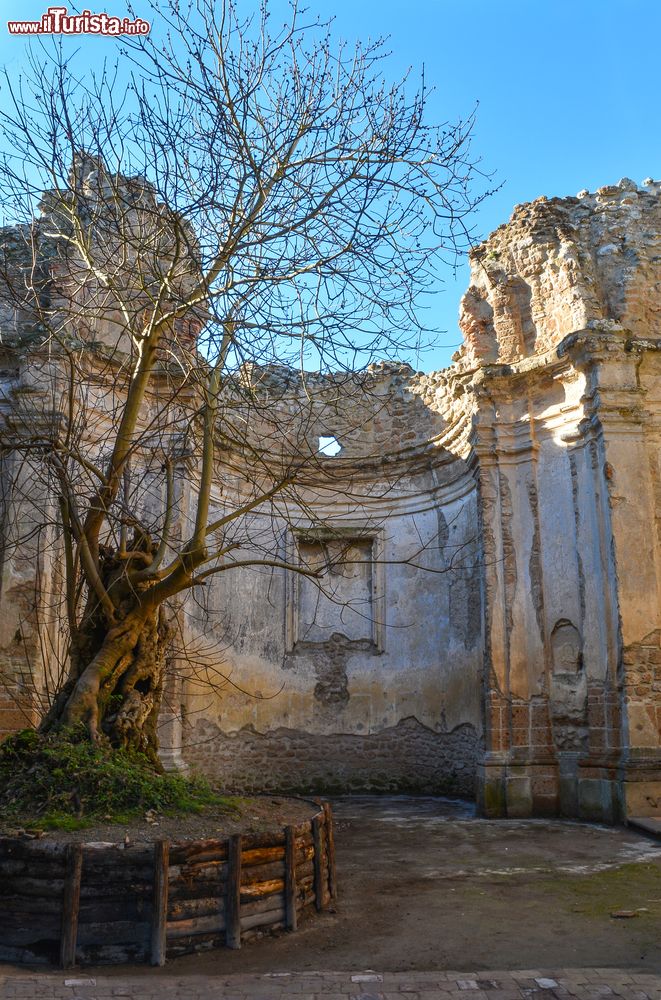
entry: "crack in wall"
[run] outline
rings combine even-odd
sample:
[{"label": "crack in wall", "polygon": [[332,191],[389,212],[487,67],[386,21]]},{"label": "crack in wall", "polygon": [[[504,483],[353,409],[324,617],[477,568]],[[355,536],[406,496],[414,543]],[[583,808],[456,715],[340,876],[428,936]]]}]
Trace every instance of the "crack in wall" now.
[{"label": "crack in wall", "polygon": [[543,577],[538,496],[536,485],[529,479],[527,485],[527,493],[531,511],[533,527],[529,565],[530,584],[532,601],[540,637],[544,639],[544,624]]}]

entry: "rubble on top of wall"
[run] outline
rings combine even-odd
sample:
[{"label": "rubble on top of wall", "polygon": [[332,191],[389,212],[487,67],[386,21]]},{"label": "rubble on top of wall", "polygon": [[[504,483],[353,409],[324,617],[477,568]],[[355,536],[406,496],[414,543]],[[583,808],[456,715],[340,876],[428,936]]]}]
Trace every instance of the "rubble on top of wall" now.
[{"label": "rubble on top of wall", "polygon": [[466,343],[460,357],[463,366],[493,363],[512,363],[556,347],[567,334],[596,326],[615,324],[637,334],[647,335],[654,319],[661,315],[661,182],[648,179],[640,186],[626,178],[615,185],[602,187],[593,193],[582,191],[576,197],[541,199],[516,207],[510,220],[471,252],[471,285],[463,297],[460,310],[460,323]]},{"label": "rubble on top of wall", "polygon": [[[348,419],[358,452],[364,455],[368,437],[371,444],[392,449],[422,442],[427,435],[443,443],[449,434],[455,453],[466,454],[476,370],[490,364],[511,365],[554,353],[565,337],[582,330],[627,330],[632,336],[649,337],[661,315],[661,182],[648,179],[640,186],[626,178],[618,183],[566,198],[542,198],[516,207],[509,222],[503,225],[471,253],[471,283],[461,302],[460,323],[465,342],[448,368],[429,373],[417,372],[404,363],[383,361],[370,365],[366,372],[304,373],[254,366],[247,375],[251,384],[295,407],[297,400],[306,409],[330,405],[335,414],[331,431],[344,430]],[[375,439],[363,433],[378,412],[390,438]],[[406,427],[404,439],[385,411],[395,401],[408,412],[395,414]],[[352,447],[342,453],[352,457]]]},{"label": "rubble on top of wall", "polygon": [[[11,348],[28,348],[45,341],[76,349],[85,346],[103,354],[129,355],[134,349],[133,338],[141,333],[151,304],[168,293],[164,306],[194,296],[201,274],[199,241],[190,223],[163,202],[152,184],[142,177],[128,177],[113,172],[100,158],[81,153],[75,155],[68,178],[44,193],[38,205],[39,213],[28,223],[0,228],[0,342]],[[204,306],[193,306],[174,319],[175,343],[191,350],[208,316]]]},{"label": "rubble on top of wall", "polygon": [[[442,445],[451,438],[453,452],[466,457],[473,404],[471,391],[476,368],[495,363],[512,364],[553,350],[568,334],[593,326],[619,324],[647,336],[661,313],[661,183],[647,179],[641,187],[624,178],[620,183],[570,198],[541,198],[515,208],[510,220],[471,252],[471,284],[461,301],[460,322],[465,341],[449,368],[430,373],[416,372],[406,363],[391,360],[374,362],[363,371],[303,372],[279,365],[244,364],[236,384],[241,398],[252,407],[252,430],[261,440],[280,439],[284,419],[288,437],[300,451],[300,435],[306,437],[311,455],[318,452],[319,437],[331,435],[342,442],[342,460],[411,454],[432,440]],[[38,232],[37,255],[44,271],[45,293],[56,294],[57,232],[52,192],[42,203],[37,228],[14,227],[0,231],[0,248],[14,268],[33,267],[34,232]],[[97,302],[88,291],[80,313],[85,322],[66,325],[68,339],[89,329],[86,342],[101,350],[104,344],[116,347],[124,332],[114,321],[112,303]],[[39,309],[29,312],[0,293],[0,333],[8,346],[39,330]],[[76,165],[80,176],[80,206],[97,212],[107,193],[100,164],[93,160]],[[140,178],[120,184],[128,209],[119,226],[129,225],[142,208],[161,213],[154,191]],[[202,320],[191,316],[191,334],[183,340],[193,345]],[[117,231],[107,237],[108,247],[114,244]],[[260,399],[269,405],[259,412]]]}]

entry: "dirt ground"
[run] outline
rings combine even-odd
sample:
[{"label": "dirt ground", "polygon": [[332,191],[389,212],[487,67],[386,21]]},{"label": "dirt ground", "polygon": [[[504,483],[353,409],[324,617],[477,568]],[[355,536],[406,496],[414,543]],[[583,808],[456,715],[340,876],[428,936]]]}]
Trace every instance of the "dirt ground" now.
[{"label": "dirt ground", "polygon": [[[629,830],[567,821],[489,821],[477,819],[471,804],[436,798],[386,797],[354,797],[334,801],[339,894],[336,912],[320,914],[303,924],[296,933],[261,938],[236,951],[223,950],[169,961],[163,971],[134,966],[132,974],[222,975],[235,973],[321,970],[374,969],[380,971],[562,967],[620,967],[661,972],[661,845]],[[636,912],[634,917],[612,917],[617,911]],[[122,976],[122,969],[105,969],[103,974]]]},{"label": "dirt ground", "polygon": [[[74,830],[39,830],[38,820],[27,826],[28,831],[38,830],[38,837],[53,842],[150,843],[161,838],[176,842],[193,839],[224,838],[236,833],[261,833],[281,829],[288,824],[297,825],[307,820],[319,810],[312,800],[265,795],[248,797],[229,797],[227,807],[206,807],[202,813],[173,816],[156,814],[152,809],[142,817],[131,818],[124,823],[106,823],[95,821]],[[16,836],[23,828],[0,818],[0,836]]]},{"label": "dirt ground", "polygon": [[[661,972],[661,844],[625,829],[562,821],[489,821],[477,819],[471,804],[437,798],[356,797],[334,801],[339,892],[336,912],[320,914],[306,921],[296,933],[258,939],[233,952],[225,949],[168,962],[164,969],[132,966],[131,975],[221,976],[230,974],[372,969],[382,972],[418,970],[618,967]],[[100,974],[122,978],[127,967],[105,967]],[[611,916],[619,911],[637,914],[629,917]]]}]

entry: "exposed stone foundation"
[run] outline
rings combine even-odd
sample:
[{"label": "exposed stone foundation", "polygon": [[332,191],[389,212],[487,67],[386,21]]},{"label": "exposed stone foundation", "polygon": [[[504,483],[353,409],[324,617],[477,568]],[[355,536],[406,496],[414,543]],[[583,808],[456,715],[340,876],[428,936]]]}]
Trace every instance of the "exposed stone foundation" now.
[{"label": "exposed stone foundation", "polygon": [[18,730],[38,724],[40,711],[31,698],[21,692],[16,688],[9,685],[2,685],[0,689],[0,739]]},{"label": "exposed stone foundation", "polygon": [[227,791],[263,791],[329,794],[352,793],[414,793],[474,796],[476,768],[480,747],[474,726],[463,725],[448,733],[436,733],[409,717],[393,727],[369,736],[342,734],[322,735],[282,728],[261,735],[249,726],[228,735],[208,721],[201,721],[192,729],[185,751],[186,758],[193,766],[220,781]]}]

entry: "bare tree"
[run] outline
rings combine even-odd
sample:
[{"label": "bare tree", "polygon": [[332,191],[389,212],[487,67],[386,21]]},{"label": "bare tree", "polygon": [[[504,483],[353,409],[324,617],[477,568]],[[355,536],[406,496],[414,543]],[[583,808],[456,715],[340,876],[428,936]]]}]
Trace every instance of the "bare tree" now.
[{"label": "bare tree", "polygon": [[[248,536],[251,513],[296,507],[316,476],[314,449],[274,417],[264,378],[276,378],[294,401],[307,388],[305,368],[329,374],[324,393],[342,391],[342,374],[422,345],[426,334],[417,306],[438,279],[438,266],[468,242],[465,219],[477,200],[468,191],[475,169],[468,150],[472,119],[438,128],[425,124],[425,90],[413,91],[409,79],[391,86],[382,78],[383,42],[350,49],[333,45],[329,28],[294,8],[289,25],[272,33],[266,7],[243,21],[232,1],[196,0],[186,6],[172,0],[153,7],[156,36],[125,41],[120,70],[106,67],[79,79],[60,46],[35,48],[25,77],[4,79],[0,188],[8,217],[20,223],[3,231],[3,341],[9,356],[29,355],[31,393],[13,393],[1,434],[4,454],[13,456],[12,489],[28,465],[45,487],[32,524],[51,531],[60,553],[66,640],[57,654],[66,668],[42,727],[85,723],[91,738],[139,748],[154,757],[169,627],[164,607],[177,595],[203,587],[210,576],[245,564],[286,565],[281,555]],[[176,480],[184,474],[192,484],[194,506],[185,512]],[[211,487],[221,475],[234,504],[215,505]]]}]

